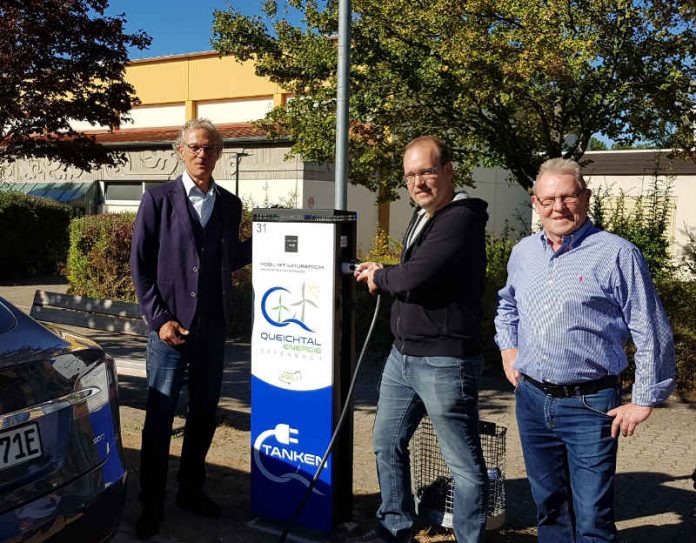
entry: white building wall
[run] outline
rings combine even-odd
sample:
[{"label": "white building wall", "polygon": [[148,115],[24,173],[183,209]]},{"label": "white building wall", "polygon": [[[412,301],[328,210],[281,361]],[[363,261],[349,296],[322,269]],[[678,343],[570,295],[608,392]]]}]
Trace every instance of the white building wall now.
[{"label": "white building wall", "polygon": [[[668,233],[670,238],[673,255],[677,260],[681,258],[683,251],[689,242],[688,231],[696,236],[696,216],[693,212],[696,207],[696,175],[681,175],[668,179],[662,176],[658,178],[660,182],[672,182],[671,197],[673,204],[673,214]],[[628,198],[644,195],[652,188],[654,181],[654,175],[647,174],[643,175],[612,176],[602,175],[587,176],[586,180],[590,189],[608,190],[610,194],[617,195],[623,192]]]},{"label": "white building wall", "polygon": [[92,132],[97,131],[108,131],[109,127],[105,125],[92,124],[86,121],[71,120],[70,123],[71,128],[76,131],[88,131]]},{"label": "white building wall", "polygon": [[675,230],[675,238],[674,242],[675,256],[681,257],[684,249],[689,243],[688,232],[696,238],[696,215],[693,210],[696,210],[696,175],[684,175],[679,177],[673,190],[673,194],[676,206],[674,222]]},{"label": "white building wall", "polygon": [[198,117],[207,118],[214,123],[226,123],[249,122],[261,119],[273,108],[273,98],[264,98],[262,99],[234,100],[226,101],[204,102],[198,102],[197,109],[197,113]]},{"label": "white building wall", "polygon": [[502,168],[476,168],[473,172],[473,177],[475,181],[475,187],[465,189],[470,196],[480,198],[488,203],[489,220],[487,226],[487,232],[498,236],[510,231],[518,233],[523,233],[528,229],[532,215],[529,193],[511,177],[508,171]]},{"label": "white building wall", "polygon": [[376,195],[365,187],[348,184],[346,197],[347,201],[347,210],[357,212],[357,243],[359,253],[364,254],[370,249],[378,223],[378,208],[376,204]]},{"label": "white building wall", "polygon": [[151,106],[137,107],[130,110],[129,114],[132,120],[122,124],[122,128],[126,129],[137,128],[150,128],[180,126],[184,124],[186,120],[185,105],[179,105],[157,106]]},{"label": "white building wall", "polygon": [[334,209],[335,199],[334,181],[329,181],[312,179],[304,180],[302,193],[298,201],[299,206],[306,209]]}]

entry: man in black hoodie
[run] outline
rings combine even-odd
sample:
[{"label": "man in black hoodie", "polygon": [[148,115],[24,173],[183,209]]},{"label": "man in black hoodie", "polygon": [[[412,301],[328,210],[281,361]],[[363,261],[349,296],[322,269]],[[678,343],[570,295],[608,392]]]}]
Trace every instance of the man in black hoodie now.
[{"label": "man in black hoodie", "polygon": [[394,298],[391,314],[391,328],[395,341],[382,374],[373,438],[381,495],[381,505],[378,511],[379,526],[371,541],[401,542],[413,540],[414,501],[411,490],[408,444],[422,417],[427,413],[435,429],[443,456],[453,475],[455,484],[453,527],[459,543],[482,541],[486,519],[487,480],[478,431],[478,385],[483,363],[480,346],[481,299],[485,277],[485,224],[488,218],[484,201],[468,197],[464,192],[455,193],[450,150],[438,138],[423,136],[411,141],[406,147],[403,159],[404,177],[410,196],[417,206],[404,238],[404,246],[399,265],[386,267],[374,262],[360,263],[355,272],[356,280],[366,283],[371,293],[389,292]]}]

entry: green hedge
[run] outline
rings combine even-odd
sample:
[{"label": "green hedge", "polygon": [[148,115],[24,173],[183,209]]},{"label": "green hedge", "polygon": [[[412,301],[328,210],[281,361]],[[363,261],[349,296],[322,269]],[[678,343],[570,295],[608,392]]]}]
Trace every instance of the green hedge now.
[{"label": "green hedge", "polygon": [[0,268],[0,279],[26,278],[39,275],[57,274],[65,264],[68,245],[68,226],[70,221],[71,211],[69,207],[50,199],[31,196],[15,192],[2,192],[0,196]]},{"label": "green hedge", "polygon": [[68,256],[67,276],[70,284],[70,290],[72,294],[97,298],[135,302],[137,299],[131,278],[129,260],[135,214],[129,213],[87,216],[73,220],[70,225],[70,246]]},{"label": "green hedge", "polygon": [[[134,213],[123,213],[88,216],[73,220],[70,226],[70,246],[68,257],[67,276],[72,294],[86,296],[94,298],[138,302],[131,276],[129,261],[133,233]],[[234,296],[236,311],[232,335],[241,339],[249,339],[251,332],[251,317],[253,293],[251,286],[251,273],[248,267],[233,274]],[[241,227],[241,236],[244,240],[251,235],[251,213],[245,210]]]}]

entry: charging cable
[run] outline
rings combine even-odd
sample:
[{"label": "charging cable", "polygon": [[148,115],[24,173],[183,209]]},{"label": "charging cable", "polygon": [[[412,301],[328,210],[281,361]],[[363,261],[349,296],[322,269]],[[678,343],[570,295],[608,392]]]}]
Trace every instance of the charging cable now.
[{"label": "charging cable", "polygon": [[346,416],[349,410],[354,389],[361,364],[376,323],[381,303],[381,296],[378,294],[376,298],[376,302],[372,320],[365,339],[352,376],[346,399],[331,439],[315,473],[286,526],[278,539],[278,543],[284,543],[289,533],[294,527],[298,517],[312,493],[320,475],[335,444],[339,433],[345,421]]}]

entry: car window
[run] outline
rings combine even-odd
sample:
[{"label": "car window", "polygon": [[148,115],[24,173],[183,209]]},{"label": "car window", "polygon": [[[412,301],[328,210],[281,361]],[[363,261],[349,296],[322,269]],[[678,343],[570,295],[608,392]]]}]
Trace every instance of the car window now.
[{"label": "car window", "polygon": [[11,329],[16,325],[17,321],[13,313],[0,301],[0,334],[4,333]]}]

